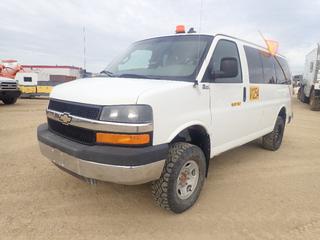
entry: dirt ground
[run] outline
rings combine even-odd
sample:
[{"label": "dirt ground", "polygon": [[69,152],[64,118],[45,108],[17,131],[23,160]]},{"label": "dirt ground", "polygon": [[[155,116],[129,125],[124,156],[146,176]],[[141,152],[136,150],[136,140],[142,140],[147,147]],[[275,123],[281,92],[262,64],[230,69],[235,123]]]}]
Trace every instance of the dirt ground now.
[{"label": "dirt ground", "polygon": [[311,112],[306,104],[298,103],[294,98],[294,122],[287,126],[282,147],[276,153],[261,149],[258,142],[254,142],[225,153],[211,160],[209,174],[199,200],[193,208],[182,214],[176,215],[158,208],[153,203],[149,184],[137,186],[124,186],[106,183],[90,185],[61,171],[40,155],[36,138],[36,126],[45,120],[44,110],[48,100],[19,100],[15,106],[0,106],[0,239],[180,239],[234,239],[238,240],[265,239],[320,239],[320,112]]}]

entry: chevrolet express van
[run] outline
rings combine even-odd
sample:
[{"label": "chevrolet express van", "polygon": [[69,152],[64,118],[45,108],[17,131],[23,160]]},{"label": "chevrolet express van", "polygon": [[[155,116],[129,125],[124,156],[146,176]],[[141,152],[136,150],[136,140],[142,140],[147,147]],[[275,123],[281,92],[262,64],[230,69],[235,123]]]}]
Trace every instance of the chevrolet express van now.
[{"label": "chevrolet express van", "polygon": [[47,122],[38,127],[37,134],[42,154],[60,168],[68,172],[85,178],[130,185],[152,182],[152,193],[157,204],[178,214],[188,209],[196,202],[207,175],[210,161],[214,156],[258,138],[262,139],[262,146],[266,149],[274,151],[280,147],[286,125],[292,118],[290,87],[291,75],[285,58],[277,54],[271,54],[264,48],[236,38],[220,34],[212,35],[189,33],[152,38],[136,42],[126,51],[112,62],[98,77],[78,80],[54,87],[46,112]]}]

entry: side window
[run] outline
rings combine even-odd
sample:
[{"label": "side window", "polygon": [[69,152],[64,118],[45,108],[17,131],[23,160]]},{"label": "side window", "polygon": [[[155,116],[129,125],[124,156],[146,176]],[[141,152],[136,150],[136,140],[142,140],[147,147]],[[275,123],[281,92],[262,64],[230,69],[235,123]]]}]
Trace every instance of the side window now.
[{"label": "side window", "polygon": [[276,80],[277,84],[284,84],[286,81],[285,77],[281,68],[279,64],[276,60],[274,60],[276,75]]},{"label": "side window", "polygon": [[274,59],[269,53],[260,51],[261,60],[262,60],[263,69],[264,83],[273,84],[277,83],[276,82],[276,75],[274,65]]},{"label": "side window", "polygon": [[292,75],[291,77],[291,72],[289,68],[288,64],[286,60],[280,57],[276,57],[278,60],[284,73],[286,79],[286,83],[289,84],[291,83]]},{"label": "side window", "polygon": [[32,82],[32,77],[24,77],[24,82]]},{"label": "side window", "polygon": [[280,64],[279,58],[275,57],[274,59],[274,63],[276,72],[276,76],[277,84],[287,84],[287,80],[283,69],[282,68]]},{"label": "side window", "polygon": [[250,83],[265,83],[263,72],[262,61],[260,55],[260,51],[256,49],[251,47],[246,46],[244,47],[248,64],[249,72],[249,79]]},{"label": "side window", "polygon": [[264,83],[271,84],[277,83],[278,84],[291,84],[291,73],[286,60],[280,57],[272,57],[269,53],[250,47],[246,46],[244,47],[247,59],[249,71],[249,77],[250,83],[256,83],[260,84]]},{"label": "side window", "polygon": [[228,40],[220,40],[217,44],[216,46],[208,67],[205,74],[204,79],[207,82],[213,82],[213,77],[212,73],[215,72],[221,72],[221,64],[222,60],[232,58],[237,60],[237,75],[234,77],[225,77],[221,78],[217,77],[214,80],[215,83],[242,83],[242,78],[240,60],[238,50],[236,43]]}]

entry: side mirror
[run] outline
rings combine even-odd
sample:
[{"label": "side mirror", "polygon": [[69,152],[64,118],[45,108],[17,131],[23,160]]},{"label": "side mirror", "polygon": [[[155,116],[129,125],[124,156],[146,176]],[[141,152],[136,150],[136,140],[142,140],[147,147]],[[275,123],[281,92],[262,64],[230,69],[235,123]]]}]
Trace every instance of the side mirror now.
[{"label": "side mirror", "polygon": [[238,74],[238,60],[235,58],[227,57],[229,58],[222,58],[220,64],[220,70],[218,71],[214,71],[214,69],[211,73],[213,77],[213,79],[220,78],[232,78],[237,76]]}]

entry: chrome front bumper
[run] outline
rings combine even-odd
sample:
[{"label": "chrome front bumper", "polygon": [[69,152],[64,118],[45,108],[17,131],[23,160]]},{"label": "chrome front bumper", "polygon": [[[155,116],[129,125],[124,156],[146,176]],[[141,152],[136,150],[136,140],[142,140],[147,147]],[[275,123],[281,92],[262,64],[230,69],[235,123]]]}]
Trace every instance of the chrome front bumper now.
[{"label": "chrome front bumper", "polygon": [[165,160],[158,161],[151,163],[143,165],[135,166],[125,166],[111,165],[88,161],[83,160],[70,155],[56,148],[54,148],[39,141],[40,150],[42,154],[55,164],[62,168],[84,177],[104,181],[128,185],[135,185],[144,183],[152,181],[160,178],[165,162]]}]

